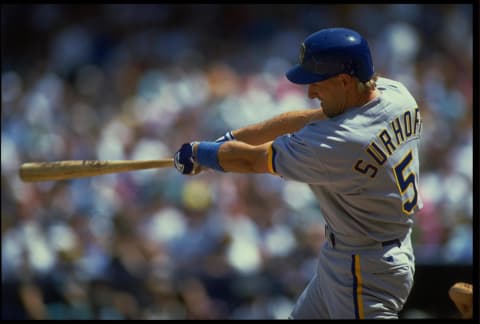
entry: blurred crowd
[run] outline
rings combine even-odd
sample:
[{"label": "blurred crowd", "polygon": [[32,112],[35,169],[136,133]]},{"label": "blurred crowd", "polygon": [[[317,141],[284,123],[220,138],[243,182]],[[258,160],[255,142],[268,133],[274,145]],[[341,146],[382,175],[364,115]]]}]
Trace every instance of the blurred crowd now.
[{"label": "blurred crowd", "polygon": [[325,27],[340,26],[354,28],[366,37],[373,51],[376,73],[403,82],[418,101],[424,122],[421,149],[420,193],[425,206],[416,218],[414,238],[417,264],[472,264],[473,198],[472,72],[473,68],[472,5],[374,5],[308,5],[107,5],[64,5],[2,5],[1,137],[2,319],[215,319],[286,318],[314,270],[319,248],[324,238],[324,221],[317,202],[306,185],[267,175],[247,175],[209,171],[194,177],[181,176],[174,168],[137,171],[66,181],[23,183],[16,172],[23,162],[69,160],[163,159],[171,157],[182,143],[197,140],[214,140],[226,131],[258,122],[285,111],[316,107],[318,103],[307,98],[306,88],[288,82],[283,73],[297,61],[300,41],[312,32]]}]

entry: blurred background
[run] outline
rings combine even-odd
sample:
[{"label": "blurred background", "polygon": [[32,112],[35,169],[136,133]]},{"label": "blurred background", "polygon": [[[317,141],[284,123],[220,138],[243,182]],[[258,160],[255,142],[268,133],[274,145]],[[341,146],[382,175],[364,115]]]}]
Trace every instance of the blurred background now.
[{"label": "blurred background", "polygon": [[405,318],[459,318],[446,290],[457,281],[472,282],[473,254],[473,98],[473,72],[472,5],[216,5],[124,4],[60,5],[1,5],[1,75],[2,99],[1,137],[2,319],[219,319],[287,318],[299,294],[313,274],[319,248],[324,238],[323,219],[317,203],[306,185],[267,175],[247,175],[207,172],[195,177],[182,176],[173,168],[138,171],[68,181],[21,183],[16,171],[23,162],[86,159],[161,159],[171,157],[182,143],[197,140],[214,140],[227,131],[266,119],[284,111],[314,107],[319,103],[308,99],[306,88],[289,83],[283,73],[297,61],[301,41],[312,32],[325,27],[340,26],[356,29],[368,39],[378,74],[404,82],[417,100],[424,120],[421,154],[420,194],[425,206],[416,218],[414,240],[417,262],[415,287],[400,317]]}]

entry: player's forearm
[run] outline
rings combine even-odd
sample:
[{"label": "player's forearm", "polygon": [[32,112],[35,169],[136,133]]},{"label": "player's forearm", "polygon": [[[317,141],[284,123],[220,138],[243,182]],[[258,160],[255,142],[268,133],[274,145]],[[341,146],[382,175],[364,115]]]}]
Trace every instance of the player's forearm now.
[{"label": "player's forearm", "polygon": [[311,109],[287,112],[274,117],[268,120],[232,131],[233,135],[235,139],[252,145],[259,145],[273,140],[279,136],[297,131],[304,127],[308,123],[316,120],[320,120],[328,118],[324,114],[322,108]]},{"label": "player's forearm", "polygon": [[264,173],[269,172],[268,164],[269,154],[268,154],[271,144],[270,142],[264,144],[259,146],[255,146],[238,141],[230,141],[221,145],[218,152],[218,162],[225,172],[254,173]]}]

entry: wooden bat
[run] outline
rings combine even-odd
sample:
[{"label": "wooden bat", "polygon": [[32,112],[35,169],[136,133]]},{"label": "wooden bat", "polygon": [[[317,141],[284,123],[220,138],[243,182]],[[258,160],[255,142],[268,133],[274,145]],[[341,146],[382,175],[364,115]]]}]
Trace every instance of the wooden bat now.
[{"label": "wooden bat", "polygon": [[156,168],[171,167],[174,165],[172,157],[171,159],[153,160],[72,160],[49,162],[37,162],[23,163],[19,170],[20,178],[25,182],[50,181],[72,179],[84,177],[88,177],[128,171]]}]

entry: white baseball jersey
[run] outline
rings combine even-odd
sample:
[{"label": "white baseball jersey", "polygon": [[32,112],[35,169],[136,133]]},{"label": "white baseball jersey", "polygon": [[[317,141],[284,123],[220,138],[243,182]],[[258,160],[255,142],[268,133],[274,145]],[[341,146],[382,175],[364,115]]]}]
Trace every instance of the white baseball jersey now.
[{"label": "white baseball jersey", "polygon": [[354,107],[335,117],[310,123],[297,132],[281,136],[274,140],[269,161],[270,171],[285,178],[307,183],[315,194],[326,223],[326,240],[319,256],[319,263],[316,274],[300,298],[292,314],[291,318],[395,318],[403,306],[413,284],[414,258],[410,237],[414,213],[423,207],[422,201],[418,191],[419,173],[418,146],[422,128],[420,113],[415,100],[401,83],[385,78],[379,78],[376,85],[381,95],[361,107]]},{"label": "white baseball jersey", "polygon": [[418,107],[415,100],[401,83],[384,78],[379,78],[376,85],[381,95],[363,106],[350,109],[336,117],[310,123],[296,133],[281,136],[274,141],[272,163],[273,171],[284,178],[308,183],[318,199],[325,221],[336,235],[348,237],[365,236],[377,241],[384,241],[402,237],[406,234],[413,221],[410,216],[424,205],[418,194],[418,178],[419,174],[418,147],[422,124]]}]

